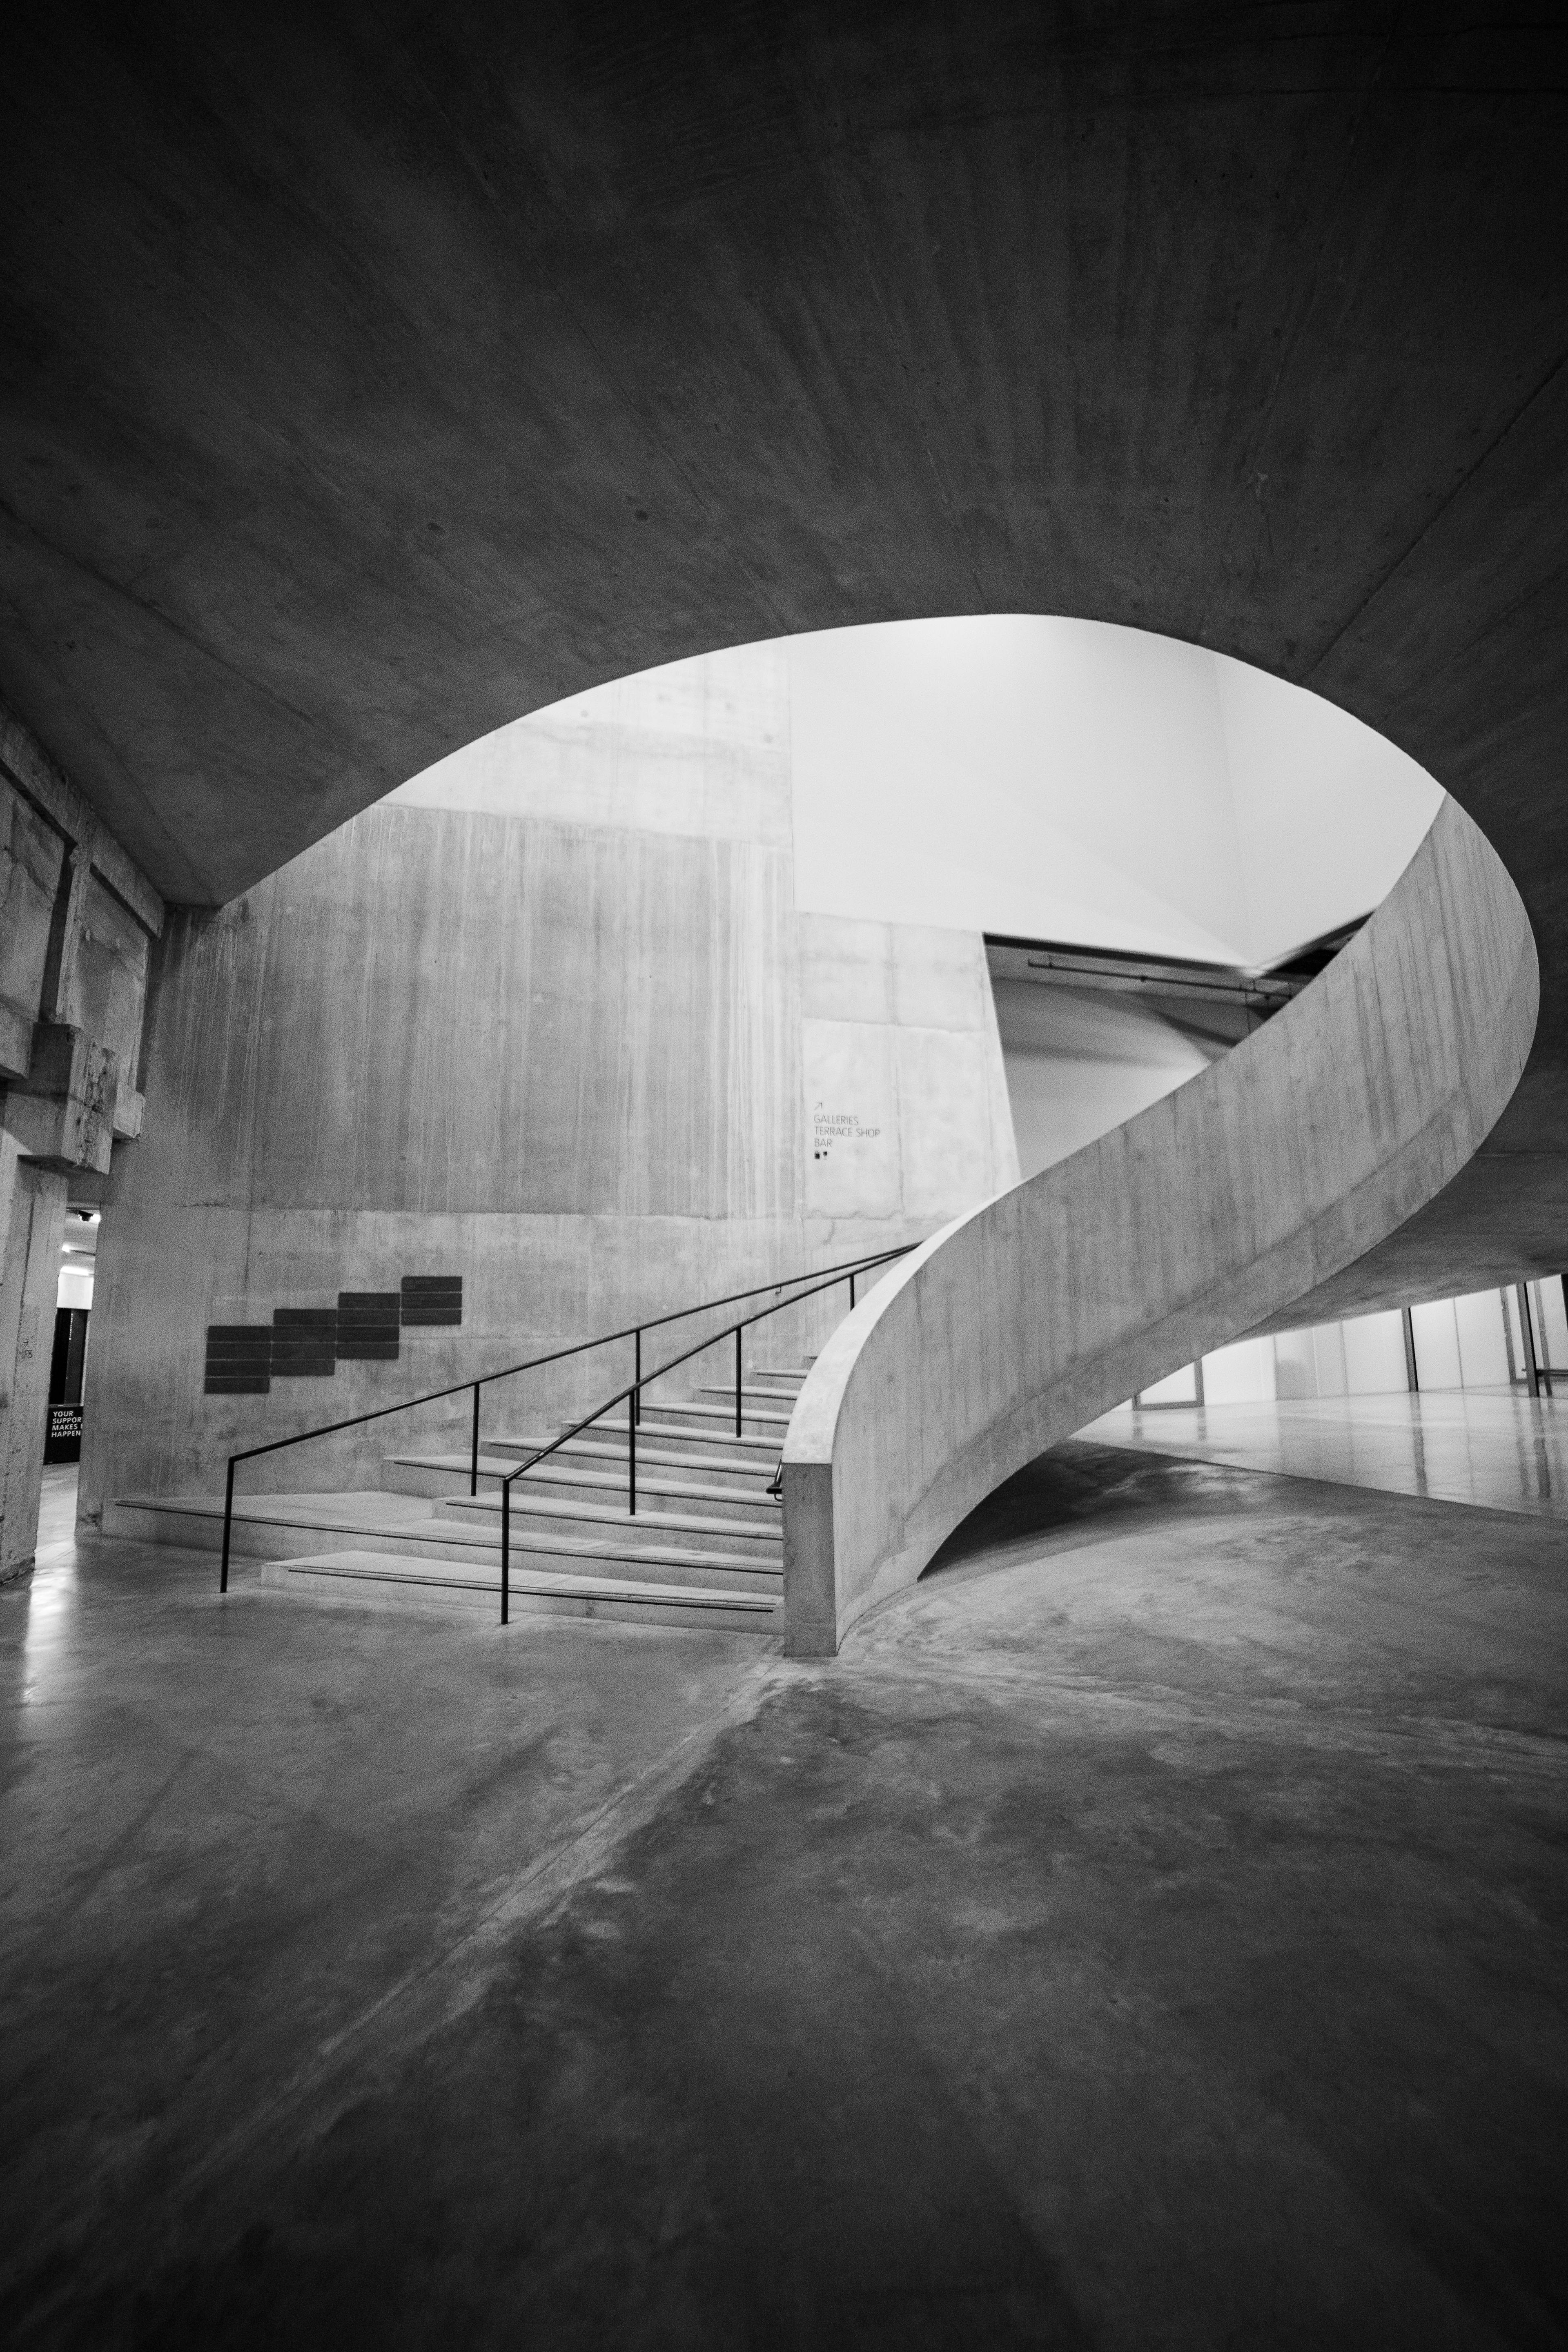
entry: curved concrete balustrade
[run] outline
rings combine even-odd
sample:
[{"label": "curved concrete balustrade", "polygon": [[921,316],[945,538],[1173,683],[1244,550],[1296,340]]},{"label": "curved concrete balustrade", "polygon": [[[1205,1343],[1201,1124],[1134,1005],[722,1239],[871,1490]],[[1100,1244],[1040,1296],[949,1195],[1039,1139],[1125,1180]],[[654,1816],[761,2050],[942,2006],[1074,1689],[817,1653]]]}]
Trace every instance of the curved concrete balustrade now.
[{"label": "curved concrete balustrade", "polygon": [[1479,830],[1451,799],[1376,917],[1307,992],[1252,1038],[1136,1118],[943,1229],[862,1302],[819,1358],[792,1420],[784,1449],[785,1593],[791,1650],[830,1655],[863,1612],[918,1578],[946,1535],[997,1485],[1046,1448],[1131,1393],[1283,1311],[1352,1265],[1433,1199],[1468,1160],[1514,1094],[1534,1036],[1540,990],[1535,946],[1520,894]]}]

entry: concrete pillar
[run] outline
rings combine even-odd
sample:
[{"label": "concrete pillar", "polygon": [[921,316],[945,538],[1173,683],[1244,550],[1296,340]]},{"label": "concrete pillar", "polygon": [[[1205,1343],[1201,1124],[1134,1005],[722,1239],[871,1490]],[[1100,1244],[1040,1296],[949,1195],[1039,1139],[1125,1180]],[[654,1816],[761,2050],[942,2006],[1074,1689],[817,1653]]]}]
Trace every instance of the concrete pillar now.
[{"label": "concrete pillar", "polygon": [[47,1395],[56,1298],[68,1185],[66,1174],[23,1160],[16,1138],[0,1129],[0,1581],[22,1570],[34,1556],[46,1435]]},{"label": "concrete pillar", "polygon": [[164,922],[162,902],[131,859],[18,718],[0,702],[0,1579],[18,1572],[34,1556],[47,1428],[47,1392],[61,1244],[70,1181],[99,1183],[110,1168],[113,1142],[140,1133],[142,1100],[134,1085],[152,947]]}]

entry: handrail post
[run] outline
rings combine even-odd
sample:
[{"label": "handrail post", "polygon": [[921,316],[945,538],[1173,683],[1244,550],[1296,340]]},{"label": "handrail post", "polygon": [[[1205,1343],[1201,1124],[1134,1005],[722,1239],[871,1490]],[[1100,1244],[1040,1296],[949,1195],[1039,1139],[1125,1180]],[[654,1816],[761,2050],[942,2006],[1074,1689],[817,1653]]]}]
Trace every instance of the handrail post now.
[{"label": "handrail post", "polygon": [[509,1623],[510,1607],[510,1476],[504,1476],[502,1481],[501,1551],[501,1624]]},{"label": "handrail post", "polygon": [[738,1439],[742,1434],[742,1326],[737,1325],[735,1335],[735,1395],[736,1415],[735,1433]]},{"label": "handrail post", "polygon": [[236,1457],[230,1457],[227,1464],[220,1580],[220,1594],[227,1592]]},{"label": "handrail post", "polygon": [[639,1326],[635,1333],[634,1349],[634,1383],[632,1418],[634,1423],[640,1420],[641,1356],[642,1329]]},{"label": "handrail post", "polygon": [[637,1516],[637,1423],[636,1410],[637,1393],[634,1389],[633,1401],[634,1409],[628,1419],[628,1516]]},{"label": "handrail post", "polygon": [[472,1429],[470,1475],[470,1497],[477,1496],[479,1443],[480,1400],[480,1381],[475,1381],[473,1389]]},{"label": "handrail post", "polygon": [[851,1271],[848,1280],[850,1308],[853,1312],[856,1303],[856,1272]]}]

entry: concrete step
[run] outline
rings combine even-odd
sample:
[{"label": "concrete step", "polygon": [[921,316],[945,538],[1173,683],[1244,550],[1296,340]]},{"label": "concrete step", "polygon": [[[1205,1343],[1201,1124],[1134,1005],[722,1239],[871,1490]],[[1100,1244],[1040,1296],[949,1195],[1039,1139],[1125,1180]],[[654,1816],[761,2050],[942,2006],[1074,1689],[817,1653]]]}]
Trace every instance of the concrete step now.
[{"label": "concrete step", "polygon": [[[702,1440],[687,1433],[651,1433],[646,1425],[638,1432],[637,1456],[640,1483],[644,1466],[741,1494],[762,1494],[770,1477],[778,1454],[749,1448],[738,1454],[704,1447]],[[624,1435],[605,1438],[586,1434],[564,1443],[550,1459],[565,1466],[596,1470],[625,1480],[627,1448]],[[486,1440],[481,1458],[504,1471],[534,1455],[550,1439],[509,1436]],[[467,1454],[444,1457],[468,1464]]]},{"label": "concrete step", "polygon": [[[757,1523],[715,1519],[692,1514],[646,1510],[640,1502],[635,1517],[627,1512],[625,1500],[592,1502],[523,1494],[521,1480],[511,1492],[510,1522],[513,1532],[522,1528],[534,1536],[613,1533],[627,1545],[675,1544],[705,1556],[777,1561],[782,1568],[783,1541],[782,1515],[775,1507],[771,1523],[759,1517]],[[501,1506],[499,1491],[470,1497],[465,1494],[437,1500],[431,1507],[437,1520],[500,1525]]]},{"label": "concrete step", "polygon": [[[694,1451],[765,1465],[769,1475],[780,1456],[787,1417],[781,1427],[764,1432],[746,1431],[737,1438],[733,1429],[733,1414],[714,1416],[713,1408],[697,1407],[697,1423],[671,1422],[662,1407],[657,1415],[652,1408],[647,1409],[638,1429],[639,1459],[646,1443]],[[605,1419],[595,1424],[595,1428],[620,1440],[624,1449],[626,1428],[626,1420]]]},{"label": "concrete step", "polygon": [[[233,1559],[289,1559],[355,1549],[393,1559],[415,1555],[447,1559],[456,1567],[499,1570],[500,1538],[498,1514],[459,1521],[437,1517],[433,1505],[410,1497],[358,1492],[338,1495],[266,1496],[237,1502],[230,1549]],[[764,1594],[782,1595],[782,1559],[760,1558],[754,1546],[727,1554],[638,1534],[626,1540],[614,1525],[592,1535],[563,1536],[513,1527],[512,1558],[531,1569]],[[103,1531],[138,1540],[183,1545],[217,1556],[222,1545],[222,1498],[132,1497],[105,1505]]]},{"label": "concrete step", "polygon": [[[647,1406],[641,1427],[655,1422],[663,1430],[689,1429],[736,1435],[732,1389],[728,1405],[699,1399]],[[781,1445],[793,1412],[793,1403],[784,1401],[776,1405],[748,1404],[742,1400],[742,1433],[763,1442],[773,1439]]]},{"label": "concrete step", "polygon": [[[793,1411],[797,1392],[776,1385],[771,1386],[748,1380],[742,1381],[742,1395],[743,1411],[749,1413],[753,1402],[774,1412],[783,1412],[787,1417]],[[727,1401],[732,1425],[735,1391],[731,1383],[702,1383],[696,1391],[697,1401],[712,1400],[721,1403]]]},{"label": "concrete step", "polygon": [[[512,1565],[508,1583],[510,1616],[568,1615],[629,1623],[776,1637],[782,1632],[782,1601],[773,1595],[620,1580],[605,1575],[546,1573]],[[467,1573],[446,1557],[408,1555],[395,1559],[366,1550],[350,1549],[268,1562],[261,1574],[262,1588],[300,1597],[376,1606],[479,1609],[500,1620],[500,1571]]]},{"label": "concrete step", "polygon": [[[778,1530],[780,1506],[768,1493],[762,1472],[753,1473],[746,1489],[688,1479],[649,1467],[639,1450],[637,1467],[638,1511],[690,1511],[706,1519],[720,1518]],[[629,1489],[624,1455],[595,1468],[567,1458],[563,1451],[516,1480],[513,1499],[545,1496],[569,1501],[625,1503]],[[470,1461],[466,1454],[408,1454],[387,1457],[382,1466],[382,1484],[386,1490],[439,1500],[469,1496]],[[481,1455],[479,1471],[480,1493],[493,1493],[516,1462]]]}]

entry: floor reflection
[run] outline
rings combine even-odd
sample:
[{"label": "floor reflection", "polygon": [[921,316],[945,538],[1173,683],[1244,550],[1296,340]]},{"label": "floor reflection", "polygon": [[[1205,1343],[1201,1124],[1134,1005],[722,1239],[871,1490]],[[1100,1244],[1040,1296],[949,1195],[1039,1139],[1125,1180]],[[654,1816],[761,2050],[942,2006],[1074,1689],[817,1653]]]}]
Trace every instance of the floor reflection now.
[{"label": "floor reflection", "polygon": [[75,1463],[48,1465],[44,1470],[36,1546],[40,1553],[58,1542],[74,1540],[78,1495],[79,1465]]},{"label": "floor reflection", "polygon": [[1568,1400],[1531,1400],[1515,1391],[1469,1391],[1153,1409],[1118,1408],[1080,1433],[1086,1437],[1176,1455],[1542,1516],[1568,1516]]},{"label": "floor reflection", "polygon": [[36,1566],[51,1573],[22,1577],[5,1590],[6,1606],[23,1612],[22,1640],[14,1654],[20,1665],[22,1704],[36,1705],[58,1696],[58,1677],[54,1671],[62,1661],[74,1619],[78,1591],[75,1559],[78,1465],[47,1465],[44,1474],[35,1554]]}]

